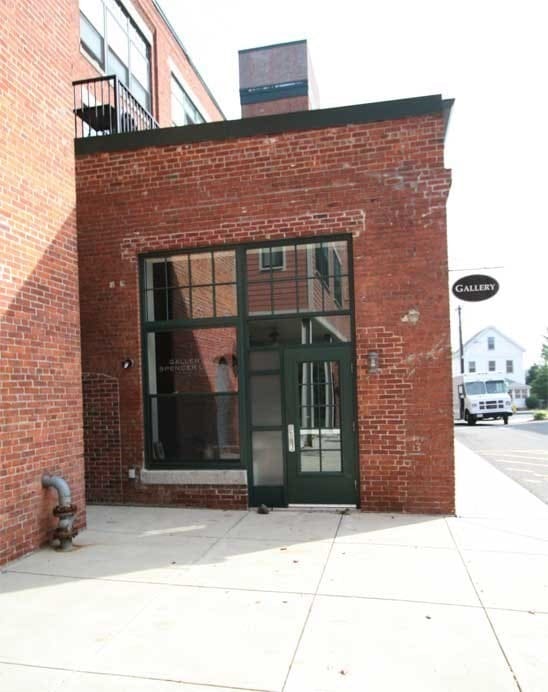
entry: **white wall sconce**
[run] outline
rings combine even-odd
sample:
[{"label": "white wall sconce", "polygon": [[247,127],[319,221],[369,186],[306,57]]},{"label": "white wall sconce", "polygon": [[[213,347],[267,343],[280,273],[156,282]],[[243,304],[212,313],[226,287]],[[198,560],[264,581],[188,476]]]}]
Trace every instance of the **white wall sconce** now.
[{"label": "white wall sconce", "polygon": [[379,372],[379,355],[377,351],[368,351],[367,354],[367,364],[368,372],[372,374]]}]

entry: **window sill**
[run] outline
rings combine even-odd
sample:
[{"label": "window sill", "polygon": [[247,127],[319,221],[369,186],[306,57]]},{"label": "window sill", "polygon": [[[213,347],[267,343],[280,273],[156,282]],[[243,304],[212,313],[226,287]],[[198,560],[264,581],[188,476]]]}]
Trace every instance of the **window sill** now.
[{"label": "window sill", "polygon": [[143,468],[140,472],[140,480],[145,485],[247,485],[247,471],[244,469],[215,470],[210,469],[206,470],[202,469],[184,470],[152,470]]}]

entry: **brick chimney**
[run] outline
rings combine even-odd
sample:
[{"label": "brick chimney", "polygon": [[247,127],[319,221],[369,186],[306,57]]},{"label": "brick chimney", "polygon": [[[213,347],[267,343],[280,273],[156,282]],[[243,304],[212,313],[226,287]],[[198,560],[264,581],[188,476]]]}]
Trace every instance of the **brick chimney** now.
[{"label": "brick chimney", "polygon": [[309,57],[306,40],[290,42],[248,49],[239,51],[240,97],[243,118],[264,115],[314,109],[319,105],[318,92]]}]

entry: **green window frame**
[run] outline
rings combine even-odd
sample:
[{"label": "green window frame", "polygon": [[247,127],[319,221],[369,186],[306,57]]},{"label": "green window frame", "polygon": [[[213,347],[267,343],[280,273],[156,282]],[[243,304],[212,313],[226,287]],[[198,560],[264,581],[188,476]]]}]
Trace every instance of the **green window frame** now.
[{"label": "green window frame", "polygon": [[[230,245],[160,253],[148,253],[140,257],[143,394],[145,426],[145,466],[150,469],[217,469],[246,468],[252,474],[252,433],[265,427],[254,425],[250,398],[251,374],[275,385],[272,376],[279,374],[279,368],[251,369],[249,359],[255,354],[276,351],[295,342],[285,340],[284,325],[292,320],[307,325],[305,340],[297,343],[315,345],[353,342],[353,312],[350,286],[351,238],[345,235],[234,246]],[[232,349],[222,349],[223,369],[238,379],[237,391],[185,391],[185,384],[165,388],[161,391],[154,389],[152,371],[156,368],[173,368],[174,380],[178,369],[188,367],[188,362],[197,359],[191,349],[179,363],[178,355],[168,353],[161,364],[153,360],[148,344],[160,334],[180,334],[193,330],[200,336],[222,334],[214,329],[232,329]],[[232,450],[228,459],[215,449],[224,445],[211,443],[208,453],[197,458],[167,454],[169,445],[157,445],[159,435],[153,436],[154,418],[152,400],[169,408],[171,400],[178,399],[182,416],[191,395],[206,413],[201,417],[206,418],[220,408],[211,402],[230,399],[231,420],[237,421],[239,428],[239,457]],[[323,253],[337,253],[341,265],[336,282],[349,282],[337,304],[329,288],[335,281],[335,276],[327,274],[325,283],[316,271],[316,252],[319,247]],[[258,287],[271,307],[254,310],[253,295]],[[276,307],[279,296],[295,296],[294,302],[277,313]],[[253,345],[251,333],[257,333],[254,326],[267,337],[267,345]],[[284,273],[276,270],[277,258],[284,257]],[[303,295],[314,296],[315,302],[302,303]],[[262,266],[262,257],[270,257],[270,267]],[[327,333],[337,335],[327,340]]]}]

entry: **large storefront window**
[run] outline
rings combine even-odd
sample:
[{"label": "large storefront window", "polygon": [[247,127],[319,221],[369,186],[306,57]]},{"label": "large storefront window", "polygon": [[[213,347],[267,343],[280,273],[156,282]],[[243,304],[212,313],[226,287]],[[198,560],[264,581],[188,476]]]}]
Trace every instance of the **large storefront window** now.
[{"label": "large storefront window", "polygon": [[146,330],[148,449],[148,459],[151,466],[223,467],[240,464],[240,442],[237,325],[226,324],[237,315],[235,251],[209,251],[144,260],[144,307]]},{"label": "large storefront window", "polygon": [[306,500],[317,492],[324,502],[353,499],[352,386],[349,379],[352,337],[349,243],[347,239],[322,239],[212,250],[202,250],[145,258],[142,265],[142,306],[146,368],[145,387],[148,468],[248,468],[251,500],[279,505]]}]

